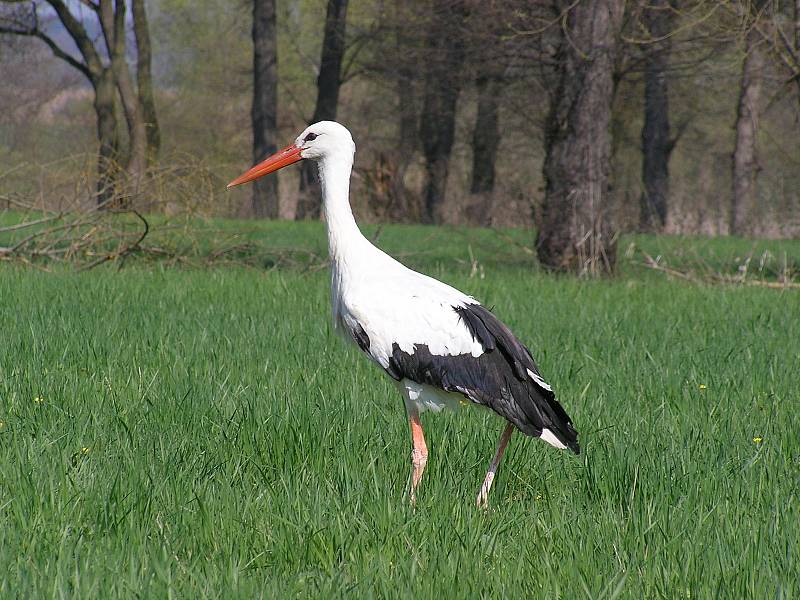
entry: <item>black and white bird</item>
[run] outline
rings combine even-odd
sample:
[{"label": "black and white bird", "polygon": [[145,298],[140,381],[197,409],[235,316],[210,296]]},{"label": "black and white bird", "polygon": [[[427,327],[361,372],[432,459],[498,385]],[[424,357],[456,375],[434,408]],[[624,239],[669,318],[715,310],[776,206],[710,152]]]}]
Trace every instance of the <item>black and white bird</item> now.
[{"label": "black and white bird", "polygon": [[411,496],[413,502],[429,456],[419,416],[424,410],[438,411],[471,403],[489,408],[508,421],[495,452],[476,502],[484,507],[498,466],[514,429],[543,440],[556,448],[580,452],[575,428],[550,387],[542,377],[531,354],[506,325],[473,298],[440,281],[411,270],[370,243],[359,230],[349,204],[349,183],[356,148],[349,131],[337,122],[325,121],[308,126],[292,144],[263,161],[230,183],[228,188],[248,182],[303,159],[314,160],[318,166],[332,267],[332,310],[334,327],[350,339],[395,382],[404,399],[413,438]]}]

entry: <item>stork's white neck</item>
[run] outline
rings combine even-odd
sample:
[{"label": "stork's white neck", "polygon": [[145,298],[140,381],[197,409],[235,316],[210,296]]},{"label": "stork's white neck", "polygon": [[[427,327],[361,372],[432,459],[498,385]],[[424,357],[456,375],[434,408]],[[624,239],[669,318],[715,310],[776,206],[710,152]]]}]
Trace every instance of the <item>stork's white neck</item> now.
[{"label": "stork's white neck", "polygon": [[324,158],[318,162],[319,175],[323,199],[323,208],[327,229],[330,257],[335,262],[353,259],[361,253],[374,248],[361,233],[353,216],[349,200],[349,187],[353,161],[352,156],[344,153]]}]

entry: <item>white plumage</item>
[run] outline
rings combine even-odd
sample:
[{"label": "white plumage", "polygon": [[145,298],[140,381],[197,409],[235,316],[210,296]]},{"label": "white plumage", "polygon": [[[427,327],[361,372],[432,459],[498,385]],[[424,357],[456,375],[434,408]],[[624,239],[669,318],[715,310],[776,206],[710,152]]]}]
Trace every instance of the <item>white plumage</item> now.
[{"label": "white plumage", "polygon": [[349,203],[349,184],[355,146],[347,129],[335,122],[322,122],[309,126],[289,147],[261,162],[229,185],[247,182],[302,159],[312,159],[318,163],[332,267],[332,309],[335,328],[359,346],[361,350],[395,380],[404,398],[412,431],[413,451],[412,502],[428,457],[418,413],[471,403],[489,407],[509,421],[478,497],[478,504],[485,504],[497,466],[515,427],[556,447],[578,451],[577,434],[549,386],[540,375],[530,353],[503,324],[473,298],[444,283],[405,267],[369,242],[358,230]]}]

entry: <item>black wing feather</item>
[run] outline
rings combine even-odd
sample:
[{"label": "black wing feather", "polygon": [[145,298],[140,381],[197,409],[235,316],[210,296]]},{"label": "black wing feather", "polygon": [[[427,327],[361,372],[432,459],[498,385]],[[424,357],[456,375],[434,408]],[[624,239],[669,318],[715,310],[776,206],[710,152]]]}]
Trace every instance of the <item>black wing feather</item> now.
[{"label": "black wing feather", "polygon": [[354,326],[351,330],[352,337],[360,349],[365,353],[369,354],[370,346],[370,339],[368,335],[360,323],[356,322]]},{"label": "black wing feather", "polygon": [[414,353],[405,353],[395,342],[386,372],[396,380],[405,378],[452,392],[460,393],[472,401],[487,406],[511,422],[524,433],[538,437],[546,427],[565,445],[575,452],[579,452],[576,432],[569,417],[557,400],[553,392],[539,384],[528,374],[528,370],[541,376],[530,352],[501,321],[480,304],[453,307],[474,339],[480,343],[485,353],[476,358],[470,354],[443,356],[432,354],[426,345],[416,343]]}]

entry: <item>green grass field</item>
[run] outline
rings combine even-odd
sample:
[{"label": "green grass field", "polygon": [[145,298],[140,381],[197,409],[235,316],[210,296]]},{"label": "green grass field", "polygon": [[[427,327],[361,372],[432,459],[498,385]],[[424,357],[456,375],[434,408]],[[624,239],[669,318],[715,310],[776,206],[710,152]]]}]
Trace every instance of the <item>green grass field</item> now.
[{"label": "green grass field", "polygon": [[[422,417],[431,454],[416,509],[407,502],[410,443],[402,401],[389,380],[331,332],[327,271],[319,269],[175,268],[154,261],[133,261],[120,271],[110,264],[84,273],[58,268],[51,274],[5,264],[0,274],[0,597],[31,598],[479,597],[592,598],[793,598],[800,596],[800,293],[752,287],[706,286],[674,281],[625,263],[612,281],[580,281],[541,274],[527,254],[483,232],[387,227],[379,243],[392,252],[423,246],[406,260],[482,299],[527,342],[580,432],[581,456],[559,452],[537,440],[515,436],[497,478],[490,511],[476,510],[473,502],[503,423],[489,414],[472,410]],[[732,256],[752,251],[752,242],[634,238],[654,254],[696,246],[694,256]],[[250,234],[276,244],[325,252],[319,225],[271,224]],[[762,244],[758,247],[800,260],[798,243]]]}]

